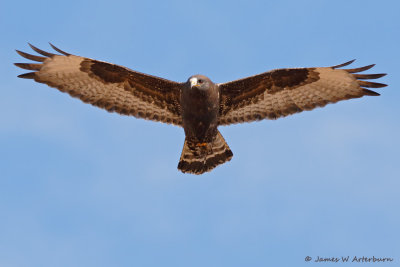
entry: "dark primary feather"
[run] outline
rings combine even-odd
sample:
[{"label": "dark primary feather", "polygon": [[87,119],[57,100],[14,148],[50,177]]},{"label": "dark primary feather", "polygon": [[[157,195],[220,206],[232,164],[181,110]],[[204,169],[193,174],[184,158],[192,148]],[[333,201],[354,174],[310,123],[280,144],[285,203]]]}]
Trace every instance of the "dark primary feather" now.
[{"label": "dark primary feather", "polygon": [[56,56],[56,54],[50,53],[42,50],[36,47],[29,43],[27,44],[36,52],[44,56],[49,57]]},{"label": "dark primary feather", "polygon": [[16,51],[17,53],[23,57],[33,61],[42,62],[47,58],[45,57],[44,57],[33,55],[17,50]]},{"label": "dark primary feather", "polygon": [[339,68],[352,64],[355,60],[354,58],[353,60],[351,60],[349,61],[338,65],[332,66],[330,67],[334,69]]},{"label": "dark primary feather", "polygon": [[387,86],[386,84],[371,82],[366,81],[362,81],[358,80],[358,84],[362,87],[375,88],[379,88]]},{"label": "dark primary feather", "polygon": [[23,69],[30,70],[40,70],[40,69],[42,66],[42,64],[38,64],[26,63],[14,63],[14,65]]},{"label": "dark primary feather", "polygon": [[346,71],[350,73],[354,73],[366,71],[366,70],[370,69],[375,66],[375,64],[371,64],[371,65],[364,66],[364,67],[349,69],[343,69]]},{"label": "dark primary feather", "polygon": [[386,75],[387,74],[381,73],[383,74],[353,74],[353,78],[354,76],[355,78],[360,80],[367,79],[377,79],[382,77]]},{"label": "dark primary feather", "polygon": [[27,73],[21,74],[16,77],[20,78],[29,79],[34,79],[35,77],[35,73],[37,72],[31,72]]},{"label": "dark primary feather", "polygon": [[364,95],[375,96],[380,96],[380,94],[374,91],[367,89],[363,88],[363,91]]},{"label": "dark primary feather", "polygon": [[71,55],[71,54],[64,51],[56,47],[51,43],[49,43],[52,48],[56,51],[67,56]]}]

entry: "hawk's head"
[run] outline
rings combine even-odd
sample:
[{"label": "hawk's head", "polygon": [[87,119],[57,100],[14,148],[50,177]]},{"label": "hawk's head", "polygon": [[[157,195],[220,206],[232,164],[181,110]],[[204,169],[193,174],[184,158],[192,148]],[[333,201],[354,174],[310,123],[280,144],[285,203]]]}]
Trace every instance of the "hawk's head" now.
[{"label": "hawk's head", "polygon": [[187,82],[191,90],[192,89],[197,89],[202,91],[206,91],[210,89],[213,85],[212,81],[207,77],[203,75],[194,75],[189,78]]}]

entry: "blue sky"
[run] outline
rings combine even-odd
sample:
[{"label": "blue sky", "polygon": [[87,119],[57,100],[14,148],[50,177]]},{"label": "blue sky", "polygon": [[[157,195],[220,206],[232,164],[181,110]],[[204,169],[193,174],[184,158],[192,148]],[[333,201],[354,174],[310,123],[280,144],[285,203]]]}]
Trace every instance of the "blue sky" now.
[{"label": "blue sky", "polygon": [[[396,266],[400,263],[399,196],[400,179],[399,68],[400,22],[398,1],[189,1],[7,1],[1,0],[0,5],[0,70],[2,74],[0,106],[0,267],[39,266],[318,266],[317,262],[304,262],[305,257],[339,257],[343,256],[392,257],[395,262],[372,266]],[[219,128],[234,153],[233,160],[202,176],[183,175],[176,169],[184,139],[183,130],[177,127],[111,114],[83,103],[44,85],[17,78],[23,71],[13,66],[13,62],[25,62],[14,50],[30,51],[27,41],[46,50],[49,41],[67,52],[123,65],[136,70],[178,81],[185,81],[191,74],[207,74],[214,82],[223,82],[282,67],[306,67],[335,65],[356,58],[355,66],[377,63],[371,73],[389,73],[380,80],[390,86],[377,90],[383,95],[347,101],[282,119]]]}]

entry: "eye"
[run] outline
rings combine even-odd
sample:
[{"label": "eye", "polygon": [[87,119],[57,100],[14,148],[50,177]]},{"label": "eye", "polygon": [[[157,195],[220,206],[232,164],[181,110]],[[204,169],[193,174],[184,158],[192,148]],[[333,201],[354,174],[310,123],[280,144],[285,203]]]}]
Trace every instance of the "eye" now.
[{"label": "eye", "polygon": [[202,79],[198,79],[198,83],[201,84],[203,83],[203,80]]}]

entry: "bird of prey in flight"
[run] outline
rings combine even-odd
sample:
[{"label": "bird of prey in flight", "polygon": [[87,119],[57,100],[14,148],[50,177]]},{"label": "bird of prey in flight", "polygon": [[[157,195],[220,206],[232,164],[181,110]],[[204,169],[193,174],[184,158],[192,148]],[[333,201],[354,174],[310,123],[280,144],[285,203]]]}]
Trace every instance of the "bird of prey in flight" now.
[{"label": "bird of prey in flight", "polygon": [[30,45],[40,56],[17,51],[22,57],[39,63],[14,63],[20,68],[34,71],[17,76],[21,78],[33,79],[37,82],[44,83],[83,101],[111,112],[172,124],[183,127],[185,134],[185,140],[178,167],[183,173],[202,174],[231,159],[233,154],[219,131],[218,126],[269,119],[275,119],[343,100],[367,96],[378,96],[379,94],[366,88],[378,88],[387,85],[366,80],[380,78],[386,74],[357,74],[373,67],[374,65],[350,69],[342,69],[355,60],[331,67],[293,68],[279,69],[224,83],[214,83],[204,75],[193,75],[185,82],[176,82],[132,70],[125,67],[67,53],[50,44],[59,54],[49,53]]}]

